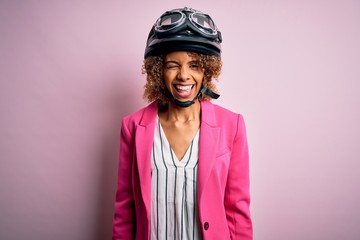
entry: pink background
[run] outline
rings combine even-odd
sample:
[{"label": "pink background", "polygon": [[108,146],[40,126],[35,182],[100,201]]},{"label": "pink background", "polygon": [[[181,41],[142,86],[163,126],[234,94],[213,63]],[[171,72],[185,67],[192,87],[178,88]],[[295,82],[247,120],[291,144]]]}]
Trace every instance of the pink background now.
[{"label": "pink background", "polygon": [[187,5],[211,14],[222,33],[224,69],[218,85],[222,95],[216,103],[243,114],[246,119],[251,158],[251,171],[252,213],[256,240],[360,240],[360,162],[360,26],[360,2],[356,0],[323,0],[193,1],[101,1],[3,1],[0,7],[0,240],[26,239],[93,240],[110,239],[116,178],[120,121],[123,116],[145,105],[141,95],[145,77],[140,73],[147,33],[157,17],[166,10]]}]

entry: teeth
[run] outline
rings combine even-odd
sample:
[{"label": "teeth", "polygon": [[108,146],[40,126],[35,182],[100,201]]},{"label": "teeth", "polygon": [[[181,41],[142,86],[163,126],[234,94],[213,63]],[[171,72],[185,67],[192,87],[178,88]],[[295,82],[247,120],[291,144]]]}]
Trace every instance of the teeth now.
[{"label": "teeth", "polygon": [[181,85],[176,85],[176,87],[178,90],[187,91],[191,90],[192,86],[193,85],[185,85],[187,86]]}]

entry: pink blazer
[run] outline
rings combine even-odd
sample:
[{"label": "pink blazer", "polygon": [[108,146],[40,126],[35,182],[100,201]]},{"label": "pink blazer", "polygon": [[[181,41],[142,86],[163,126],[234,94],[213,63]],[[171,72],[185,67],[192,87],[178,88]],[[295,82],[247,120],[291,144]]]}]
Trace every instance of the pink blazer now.
[{"label": "pink blazer", "polygon": [[[203,240],[222,240],[227,239],[248,240],[252,239],[252,223],[249,210],[250,199],[249,188],[249,172],[248,149],[244,121],[241,115],[232,112],[207,101],[201,101],[201,119],[199,153],[198,182],[198,211]],[[113,222],[113,240],[127,239],[146,240],[150,239],[151,182],[151,156],[155,122],[158,110],[157,103],[155,102],[129,116],[123,118],[121,131],[118,182],[115,204],[115,212]]]}]

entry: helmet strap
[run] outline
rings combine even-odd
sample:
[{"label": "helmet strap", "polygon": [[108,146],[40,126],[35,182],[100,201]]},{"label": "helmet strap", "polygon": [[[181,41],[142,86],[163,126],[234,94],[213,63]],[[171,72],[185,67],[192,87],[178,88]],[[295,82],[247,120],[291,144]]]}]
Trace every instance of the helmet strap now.
[{"label": "helmet strap", "polygon": [[169,94],[170,96],[171,101],[177,106],[184,108],[188,107],[195,103],[196,98],[197,99],[200,100],[204,94],[214,99],[220,98],[219,97],[220,95],[212,91],[206,87],[202,87],[202,88],[199,92],[197,96],[192,100],[186,101],[180,101],[174,98],[172,94]]}]

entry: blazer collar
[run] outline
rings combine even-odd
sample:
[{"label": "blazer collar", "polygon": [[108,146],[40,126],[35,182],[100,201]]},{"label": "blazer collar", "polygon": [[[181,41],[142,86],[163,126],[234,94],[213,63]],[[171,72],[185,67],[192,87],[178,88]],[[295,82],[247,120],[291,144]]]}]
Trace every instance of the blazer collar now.
[{"label": "blazer collar", "polygon": [[149,124],[153,124],[158,112],[158,104],[155,100],[155,102],[153,102],[146,107],[144,109],[143,114],[140,120],[139,125],[145,127],[149,125]]},{"label": "blazer collar", "polygon": [[216,117],[214,110],[214,106],[211,102],[207,101],[201,101],[201,122],[202,124],[205,123],[211,127],[215,127],[217,126]]}]

